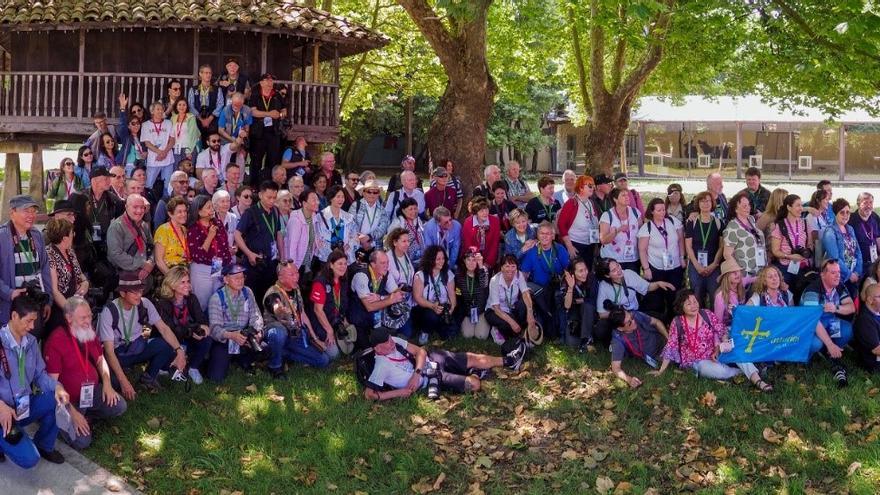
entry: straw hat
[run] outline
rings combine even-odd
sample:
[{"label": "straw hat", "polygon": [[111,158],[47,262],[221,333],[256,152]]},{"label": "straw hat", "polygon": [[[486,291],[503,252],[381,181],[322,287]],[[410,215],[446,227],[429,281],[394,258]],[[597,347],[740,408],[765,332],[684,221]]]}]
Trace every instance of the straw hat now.
[{"label": "straw hat", "polygon": [[719,281],[725,274],[737,271],[742,271],[742,268],[738,264],[732,257],[723,261],[720,267],[720,273],[718,279]]}]

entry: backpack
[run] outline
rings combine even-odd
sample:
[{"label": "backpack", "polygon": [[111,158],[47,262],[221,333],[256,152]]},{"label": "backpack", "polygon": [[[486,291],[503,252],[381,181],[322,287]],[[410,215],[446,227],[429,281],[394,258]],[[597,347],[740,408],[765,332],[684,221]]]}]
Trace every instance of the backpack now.
[{"label": "backpack", "polygon": [[[357,380],[362,387],[372,389],[376,391],[387,391],[394,389],[387,384],[379,387],[369,381],[375,365],[375,352],[373,346],[359,352],[355,358],[354,372]],[[415,365],[416,361],[415,357],[402,345],[395,342],[395,349]]]},{"label": "backpack", "polygon": [[[116,354],[120,356],[137,355],[144,351],[147,343],[145,339],[141,338],[142,334],[138,328],[132,328],[131,340],[127,343],[123,342],[116,348]],[[118,328],[120,317],[119,310],[113,299],[105,305],[111,316],[112,329]],[[137,307],[137,323],[142,326],[149,322],[149,318],[147,310],[141,300]]]}]

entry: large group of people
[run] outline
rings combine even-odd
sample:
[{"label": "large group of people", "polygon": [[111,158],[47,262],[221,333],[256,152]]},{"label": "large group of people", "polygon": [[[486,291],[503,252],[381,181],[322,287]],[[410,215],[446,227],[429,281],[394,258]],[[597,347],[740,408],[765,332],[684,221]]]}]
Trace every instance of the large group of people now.
[{"label": "large group of people", "polygon": [[[140,393],[160,391],[165,372],[176,381],[223,382],[233,365],[249,373],[262,368],[275,379],[285,379],[291,361],[321,369],[342,356],[357,355],[357,369],[368,399],[402,398],[424,387],[435,398],[439,389],[474,392],[492,367],[519,369],[528,350],[554,339],[588,353],[610,348],[612,373],[634,388],[643,382],[622,366],[626,358],[642,360],[659,375],[672,364],[716,380],[743,374],[761,391],[773,391],[762,363],[721,364],[718,355],[729,351],[733,310],[737,305],[822,307],[810,352],[825,355],[840,386],[848,382],[841,355],[850,343],[867,369],[880,370],[880,224],[870,193],[860,193],[854,209],[843,197],[832,200],[831,184],[822,180],[808,202],[782,189],[766,190],[757,169],[747,170],[747,188],[726,199],[720,174],[708,175],[706,190],[687,201],[679,184],[670,185],[665,196],[644,201],[624,174],[588,176],[567,171],[560,181],[544,175],[533,192],[516,162],[485,168],[485,180],[467,197],[450,159],[438,161],[425,188],[408,156],[385,190],[371,171],[340,173],[329,151],[313,163],[304,137],[285,144],[279,125],[285,106],[268,73],[251,88],[231,59],[221,85],[213,83],[211,67],[201,67],[199,84],[183,96],[180,81],[169,82],[167,99],[144,107],[120,95],[120,125],[112,132],[103,114],[95,115],[96,130],[73,160],[64,159],[57,181],[48,187],[54,206],[42,232],[35,225],[38,206],[29,195],[10,199],[10,220],[0,227],[0,429],[0,454],[27,468],[39,460],[62,461],[53,444],[57,436],[77,448],[89,446],[95,419],[119,416]],[[494,340],[500,357],[422,347],[456,337]],[[41,424],[32,440],[20,429],[34,420]],[[56,404],[70,416],[56,425]]]}]

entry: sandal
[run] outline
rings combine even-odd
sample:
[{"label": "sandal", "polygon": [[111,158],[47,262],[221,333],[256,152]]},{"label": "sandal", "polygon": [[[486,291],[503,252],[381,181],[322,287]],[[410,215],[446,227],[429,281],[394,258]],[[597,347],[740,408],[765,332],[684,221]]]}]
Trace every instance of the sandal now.
[{"label": "sandal", "polygon": [[774,390],[773,386],[761,379],[759,379],[756,381],[752,383],[762,392],[769,393],[773,391]]}]

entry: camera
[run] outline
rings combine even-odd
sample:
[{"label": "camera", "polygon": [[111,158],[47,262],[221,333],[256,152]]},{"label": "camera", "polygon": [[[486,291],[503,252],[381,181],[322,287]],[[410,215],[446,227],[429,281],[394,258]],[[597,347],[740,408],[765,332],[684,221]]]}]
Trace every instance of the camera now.
[{"label": "camera", "polygon": [[427,391],[427,397],[431,400],[438,400],[440,397],[440,379],[439,381],[440,374],[438,368],[437,363],[432,361],[427,361],[425,366],[424,373],[425,377],[428,378]]},{"label": "camera", "polygon": [[454,323],[452,315],[450,310],[452,306],[448,303],[444,303],[440,305],[442,306],[442,311],[440,315],[441,320],[443,324],[448,326]]},{"label": "camera", "polygon": [[24,289],[27,296],[40,306],[48,305],[50,300],[48,295],[41,287],[39,280],[31,280],[23,283],[22,289]]},{"label": "camera", "polygon": [[149,325],[144,325],[142,328],[142,335],[144,339],[144,340],[148,340],[150,337],[152,333],[152,327]]},{"label": "camera", "polygon": [[262,270],[266,269],[267,265],[266,259],[265,255],[260,254],[256,256],[256,262],[254,266],[255,269]]},{"label": "camera", "polygon": [[625,309],[623,305],[614,303],[610,300],[605,300],[603,305],[603,309],[608,312],[609,312],[616,310],[623,310]]},{"label": "camera", "polygon": [[211,114],[211,110],[210,108],[206,106],[202,106],[199,113],[201,119],[205,119],[208,118]]},{"label": "camera", "polygon": [[808,259],[812,258],[813,254],[811,250],[809,248],[803,247],[798,247],[792,250],[793,254],[796,254]]},{"label": "camera", "polygon": [[184,338],[189,339],[195,336],[199,337],[203,337],[207,334],[202,326],[196,323],[191,323],[186,326],[184,332]]},{"label": "camera", "polygon": [[347,338],[349,334],[348,327],[345,322],[345,321],[340,319],[332,325],[334,334],[338,339],[343,340]]},{"label": "camera", "polygon": [[253,351],[258,352],[262,351],[262,348],[258,339],[257,340],[257,335],[258,331],[251,327],[247,327],[241,330],[242,335],[246,338],[247,344]]},{"label": "camera", "polygon": [[413,289],[411,285],[407,284],[403,284],[398,287],[399,292],[400,291],[409,294],[410,292],[411,294]]},{"label": "camera", "polygon": [[17,426],[14,425],[10,428],[9,432],[5,435],[4,440],[11,445],[16,445],[20,442],[23,437],[23,433]]}]

